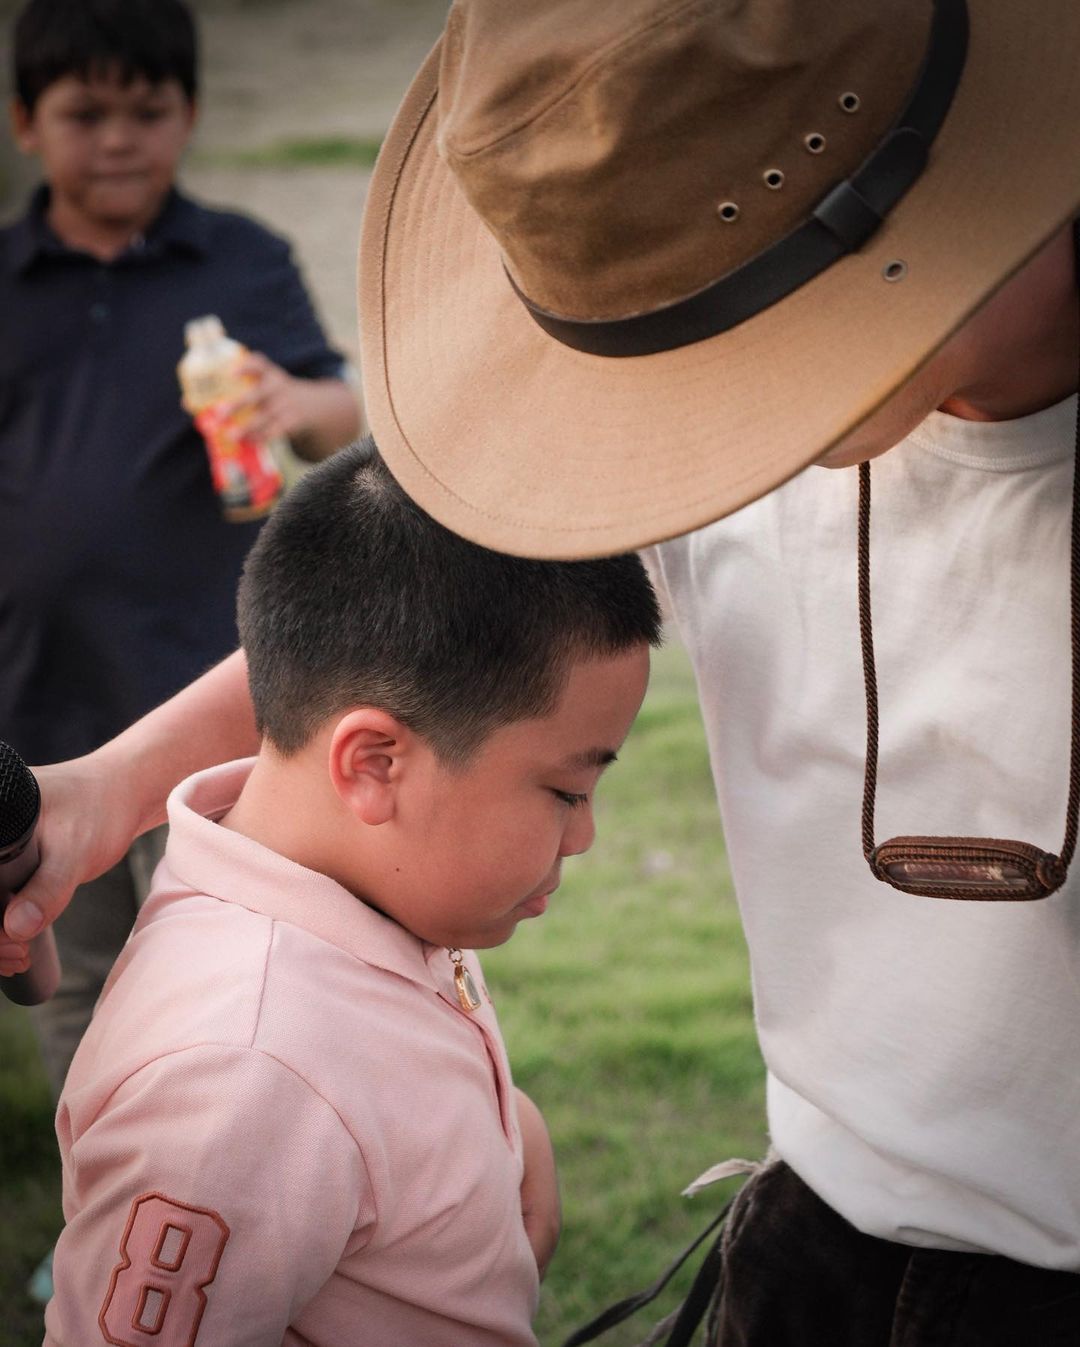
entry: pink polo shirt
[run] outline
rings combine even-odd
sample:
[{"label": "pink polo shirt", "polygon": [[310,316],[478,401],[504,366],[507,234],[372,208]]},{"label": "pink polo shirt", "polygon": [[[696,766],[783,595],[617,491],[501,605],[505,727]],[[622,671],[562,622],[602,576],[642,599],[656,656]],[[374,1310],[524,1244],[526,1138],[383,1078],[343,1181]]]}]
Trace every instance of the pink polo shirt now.
[{"label": "pink polo shirt", "polygon": [[235,802],[251,764],[242,761],[200,773],[180,785],[169,800],[170,839],[153,891],[108,982],[68,1076],[57,1115],[66,1223],[55,1253],[55,1294],[46,1311],[46,1347],[83,1347],[100,1342],[148,1347],[513,1347],[531,1345],[539,1279],[520,1213],[521,1144],[505,1050],[475,956],[466,956],[484,1001],[472,1015],[458,1006],[447,950],[425,944],[330,881],[213,822]]}]

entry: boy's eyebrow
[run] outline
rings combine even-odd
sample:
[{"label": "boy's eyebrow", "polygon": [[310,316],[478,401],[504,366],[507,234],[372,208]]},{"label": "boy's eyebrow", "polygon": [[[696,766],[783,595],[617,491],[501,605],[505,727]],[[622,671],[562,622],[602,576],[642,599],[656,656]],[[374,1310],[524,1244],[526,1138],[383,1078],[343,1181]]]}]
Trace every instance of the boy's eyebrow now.
[{"label": "boy's eyebrow", "polygon": [[617,760],[617,755],[615,751],[608,748],[597,747],[573,754],[564,760],[565,767],[581,769],[597,767],[604,767]]}]

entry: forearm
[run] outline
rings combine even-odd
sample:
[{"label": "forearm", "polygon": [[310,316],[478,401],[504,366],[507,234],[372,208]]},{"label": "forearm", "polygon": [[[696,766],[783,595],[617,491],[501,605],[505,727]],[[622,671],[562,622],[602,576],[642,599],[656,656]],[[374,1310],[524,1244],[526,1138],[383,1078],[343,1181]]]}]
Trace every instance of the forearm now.
[{"label": "forearm", "polygon": [[358,393],[352,384],[338,377],[305,381],[312,408],[307,424],[302,431],[294,432],[290,438],[296,452],[300,457],[313,461],[322,460],[357,437],[362,431],[362,417]]},{"label": "forearm", "polygon": [[239,650],[91,755],[109,772],[117,773],[129,798],[137,835],[165,820],[165,802],[171,789],[190,773],[215,764],[255,753],[259,743],[247,684],[246,661]]},{"label": "forearm", "polygon": [[165,819],[167,795],[178,782],[193,771],[256,751],[258,742],[246,679],[246,662],[239,651],[95,752],[72,761],[35,768],[43,800],[37,835],[41,864],[3,914],[4,935],[0,935],[0,977],[26,970],[29,955],[27,942],[64,910],[75,888],[103,873],[121,859],[135,837]]},{"label": "forearm", "polygon": [[561,1209],[556,1162],[546,1124],[537,1106],[520,1088],[514,1086],[523,1150],[524,1172],[521,1188],[522,1214],[527,1236],[536,1258],[539,1274],[543,1278],[557,1245],[561,1228]]}]

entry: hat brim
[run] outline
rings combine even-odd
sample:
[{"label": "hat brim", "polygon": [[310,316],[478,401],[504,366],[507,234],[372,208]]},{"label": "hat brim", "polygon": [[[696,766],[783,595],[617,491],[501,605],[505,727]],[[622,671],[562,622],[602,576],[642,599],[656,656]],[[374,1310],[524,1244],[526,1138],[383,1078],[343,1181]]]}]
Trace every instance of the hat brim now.
[{"label": "hat brim", "polygon": [[[969,0],[971,38],[965,73],[924,173],[864,249],[843,259],[783,301],[727,333],[676,350],[642,357],[608,358],[571,351],[541,330],[512,291],[497,247],[436,150],[436,102],[439,50],[437,45],[407,93],[376,165],[365,211],[360,257],[361,349],[368,416],[381,451],[398,481],[428,512],[457,533],[496,550],[533,557],[581,558],[623,551],[691,531],[750,503],[815,461],[890,397],[1008,277],[1080,209],[1080,7],[1075,0],[1041,0],[1036,13],[1012,0]],[[884,281],[883,270],[894,259],[907,264],[902,282]]]}]

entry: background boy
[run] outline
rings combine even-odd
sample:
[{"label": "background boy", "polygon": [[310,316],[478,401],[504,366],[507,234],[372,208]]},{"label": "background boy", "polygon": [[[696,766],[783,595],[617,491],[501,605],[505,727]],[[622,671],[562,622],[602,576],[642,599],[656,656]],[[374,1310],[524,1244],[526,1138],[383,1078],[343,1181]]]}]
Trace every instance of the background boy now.
[{"label": "background boy", "polygon": [[[280,506],[247,560],[238,614],[262,743],[258,758],[202,772],[173,793],[166,858],[71,1068],[58,1111],[67,1225],[58,1243],[46,1343],[78,1347],[104,1339],[126,1342],[133,1322],[164,1343],[207,1341],[254,1347],[299,1340],[371,1347],[530,1344],[538,1266],[551,1250],[554,1171],[540,1117],[524,1100],[525,1157],[505,1050],[472,948],[502,944],[523,918],[541,915],[559,883],[561,860],[593,842],[592,791],[624,739],[643,696],[660,617],[644,569],[633,555],[586,563],[530,563],[483,550],[442,529],[406,498],[367,443],[344,451],[309,475]],[[533,1252],[522,1217],[522,1168],[541,1165]]]},{"label": "background boy", "polygon": [[[196,121],[197,39],[190,12],[180,0],[29,0],[14,28],[14,132],[21,149],[40,158],[44,180],[23,217],[0,233],[0,624],[0,732],[29,761],[50,761],[94,748],[236,646],[234,595],[242,561],[260,523],[226,523],[211,485],[205,447],[180,403],[176,374],[186,320],[210,312],[220,315],[229,333],[250,347],[252,434],[289,436],[302,454],[321,458],[356,434],[358,410],[340,355],[328,346],[285,242],[248,218],[201,207],[175,189],[175,173]],[[33,1012],[55,1095],[112,961],[126,937],[164,839],[158,833],[139,839],[122,862],[88,886],[56,932],[65,976],[56,998]]]}]

